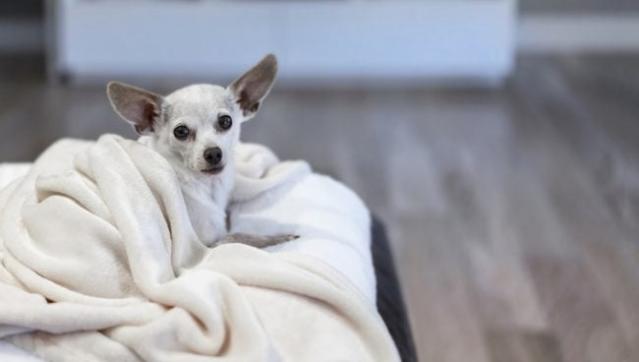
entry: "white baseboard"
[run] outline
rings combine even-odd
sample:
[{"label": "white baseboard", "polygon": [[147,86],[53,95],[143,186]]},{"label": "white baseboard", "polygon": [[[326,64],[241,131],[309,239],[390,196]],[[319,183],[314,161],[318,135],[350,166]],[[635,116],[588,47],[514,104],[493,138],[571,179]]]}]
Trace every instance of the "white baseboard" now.
[{"label": "white baseboard", "polygon": [[624,52],[639,52],[639,14],[615,14],[602,16],[591,14],[576,14],[574,15],[537,15],[523,16],[519,21],[517,45],[519,53],[601,53]]},{"label": "white baseboard", "polygon": [[41,53],[44,51],[43,44],[43,31],[40,19],[4,19],[0,21],[0,53]]}]

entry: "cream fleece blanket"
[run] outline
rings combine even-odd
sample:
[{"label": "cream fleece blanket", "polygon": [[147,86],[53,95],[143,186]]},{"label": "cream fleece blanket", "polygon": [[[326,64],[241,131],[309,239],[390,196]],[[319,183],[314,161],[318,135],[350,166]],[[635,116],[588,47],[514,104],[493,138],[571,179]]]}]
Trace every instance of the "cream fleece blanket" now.
[{"label": "cream fleece blanket", "polygon": [[[43,154],[24,178],[8,186],[0,194],[0,336],[51,361],[151,360],[156,361],[226,360],[233,361],[364,361],[371,360],[390,361],[398,359],[394,346],[376,311],[344,277],[317,259],[294,252],[272,254],[237,244],[229,244],[210,249],[199,243],[190,224],[175,175],[164,159],[144,146],[113,136],[105,136],[96,143],[63,142],[56,145]],[[258,173],[263,178],[279,174],[276,167],[287,167],[283,163]],[[233,198],[247,206],[255,196],[249,193]],[[262,191],[273,190],[288,179],[280,178]]]}]

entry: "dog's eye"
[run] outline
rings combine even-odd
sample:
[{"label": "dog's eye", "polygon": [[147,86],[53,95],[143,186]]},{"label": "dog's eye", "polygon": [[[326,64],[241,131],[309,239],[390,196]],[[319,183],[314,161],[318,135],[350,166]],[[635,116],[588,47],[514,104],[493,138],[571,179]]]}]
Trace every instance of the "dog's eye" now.
[{"label": "dog's eye", "polygon": [[183,125],[179,125],[181,126],[177,126],[174,130],[173,133],[176,138],[180,140],[184,140],[188,137],[190,132],[189,128]]},{"label": "dog's eye", "polygon": [[222,130],[227,130],[231,128],[232,124],[232,119],[230,116],[226,115],[221,115],[218,119],[218,127]]}]

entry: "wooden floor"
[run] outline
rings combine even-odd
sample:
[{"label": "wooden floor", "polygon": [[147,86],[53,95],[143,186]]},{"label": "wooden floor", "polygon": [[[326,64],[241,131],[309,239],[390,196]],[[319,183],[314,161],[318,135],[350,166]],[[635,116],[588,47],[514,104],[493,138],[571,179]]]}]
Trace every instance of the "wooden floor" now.
[{"label": "wooden floor", "polygon": [[[502,90],[275,91],[257,118],[246,126],[245,138],[272,146],[284,158],[307,158],[317,170],[334,175],[353,187],[386,223],[391,235],[421,361],[443,362],[639,362],[639,56],[528,58],[520,59],[517,72]],[[67,89],[45,86],[38,73],[39,62],[5,59],[0,68],[0,161],[30,160],[56,137],[93,137],[106,131],[130,134],[128,127],[110,112],[102,89]]]}]

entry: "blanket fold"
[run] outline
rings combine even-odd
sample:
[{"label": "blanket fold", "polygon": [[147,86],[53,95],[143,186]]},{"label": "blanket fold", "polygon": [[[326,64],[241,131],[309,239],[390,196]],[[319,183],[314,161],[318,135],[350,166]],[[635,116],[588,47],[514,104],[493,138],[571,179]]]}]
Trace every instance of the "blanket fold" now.
[{"label": "blanket fold", "polygon": [[[0,191],[0,337],[52,361],[137,361],[319,361],[334,360],[357,361],[392,361],[398,358],[393,344],[378,314],[339,273],[314,258],[292,252],[275,254],[238,244],[207,248],[198,239],[191,224],[176,176],[166,160],[144,145],[112,135],[105,135],[96,142],[62,141],[45,151],[26,175]],[[238,153],[238,184],[232,198],[237,210],[262,208],[311,171],[306,164],[299,162],[281,162],[264,146],[246,145]]]}]

